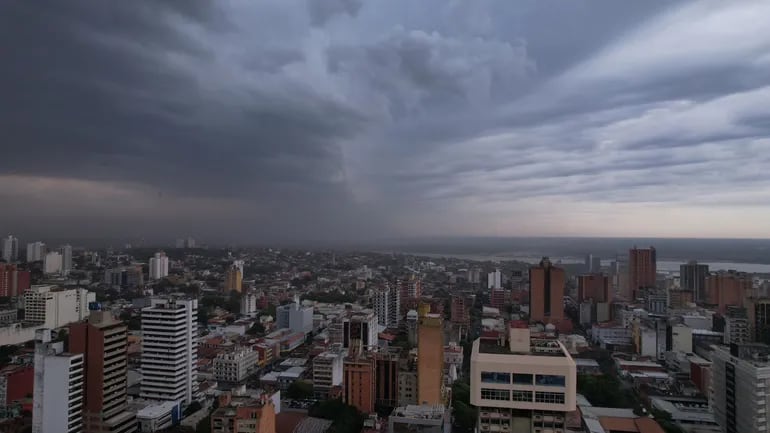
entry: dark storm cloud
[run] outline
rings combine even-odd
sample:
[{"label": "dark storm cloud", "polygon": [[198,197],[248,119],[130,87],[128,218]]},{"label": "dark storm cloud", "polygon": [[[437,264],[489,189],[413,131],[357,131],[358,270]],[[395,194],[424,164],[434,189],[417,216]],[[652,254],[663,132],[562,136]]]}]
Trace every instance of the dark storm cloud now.
[{"label": "dark storm cloud", "polygon": [[351,16],[355,16],[362,6],[364,0],[308,0],[308,9],[312,25],[319,26],[324,24],[329,20],[336,15],[341,14],[345,14]]}]

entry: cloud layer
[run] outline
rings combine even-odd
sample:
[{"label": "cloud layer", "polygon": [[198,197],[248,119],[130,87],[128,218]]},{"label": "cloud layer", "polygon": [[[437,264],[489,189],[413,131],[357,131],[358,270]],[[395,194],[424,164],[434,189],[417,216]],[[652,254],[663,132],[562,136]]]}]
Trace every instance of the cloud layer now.
[{"label": "cloud layer", "polygon": [[628,8],[611,1],[411,1],[305,0],[249,2],[141,1],[98,4],[84,0],[50,1],[11,1],[0,4],[0,50],[4,55],[0,76],[0,132],[2,136],[0,229],[35,236],[143,236],[162,240],[190,233],[217,243],[310,239],[338,240],[447,235],[770,236],[770,113],[766,107],[770,94],[770,6],[758,1],[640,2]]}]

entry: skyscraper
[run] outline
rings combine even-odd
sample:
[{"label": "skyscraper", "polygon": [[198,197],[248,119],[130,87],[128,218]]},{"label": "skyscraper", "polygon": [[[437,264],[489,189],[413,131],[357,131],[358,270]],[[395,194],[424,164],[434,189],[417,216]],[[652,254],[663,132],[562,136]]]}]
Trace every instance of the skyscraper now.
[{"label": "skyscraper", "polygon": [[34,361],[33,409],[32,433],[62,432],[71,433],[81,433],[83,426],[84,363],[84,354],[64,353],[63,342],[54,342],[50,329],[44,328],[36,331],[36,339]]},{"label": "skyscraper", "polygon": [[398,288],[387,285],[375,289],[375,301],[374,305],[379,324],[391,328],[397,328],[400,320],[400,291]]},{"label": "skyscraper", "polygon": [[234,290],[240,293],[242,290],[242,271],[236,264],[232,264],[234,265],[229,266],[226,272],[225,277],[225,291],[229,292]]},{"label": "skyscraper", "polygon": [[37,261],[42,261],[44,256],[46,252],[46,248],[43,242],[38,241],[31,243],[27,244],[27,251],[26,249],[27,260],[25,260],[29,263]]},{"label": "skyscraper", "polygon": [[142,354],[141,359],[142,377],[140,394],[142,398],[171,401],[181,401],[184,407],[196,399],[198,391],[197,371],[197,299],[159,299],[151,299],[151,305],[142,309],[141,317],[142,331]]},{"label": "skyscraper", "polygon": [[2,252],[2,257],[5,261],[9,263],[16,262],[18,259],[18,239],[12,235],[7,236],[9,237],[3,239]]},{"label": "skyscraper", "polygon": [[344,389],[343,395],[345,403],[353,406],[365,414],[373,413],[375,409],[375,391],[376,387],[375,368],[374,360],[367,357],[360,357],[356,356],[345,360],[343,369],[344,373],[344,378],[343,383]]},{"label": "skyscraper", "polygon": [[81,322],[70,326],[69,337],[69,352],[84,355],[85,380],[84,411],[84,433],[99,433],[106,432],[119,433],[134,432],[136,428],[136,415],[128,410],[127,395],[127,327],[121,322],[115,319],[110,311],[101,311],[98,304],[92,303],[90,307],[92,311],[87,322]]},{"label": "skyscraper", "polygon": [[167,276],[168,276],[169,265],[168,258],[163,252],[157,252],[149,261],[149,276],[151,280],[158,280]]},{"label": "skyscraper", "polygon": [[62,255],[58,252],[52,252],[47,253],[44,257],[43,263],[44,274],[57,274],[62,272]]},{"label": "skyscraper", "polygon": [[12,297],[21,296],[26,291],[30,289],[31,276],[29,271],[23,270],[19,270],[16,265],[0,263],[0,296],[4,297],[8,296]]},{"label": "skyscraper", "polygon": [[72,247],[69,245],[64,245],[60,248],[60,252],[62,257],[62,266],[61,266],[63,274],[68,274],[72,269]]},{"label": "skyscraper", "polygon": [[501,288],[502,286],[502,275],[499,269],[496,269],[495,271],[488,274],[488,289]]},{"label": "skyscraper", "polygon": [[706,302],[705,280],[709,273],[709,266],[705,264],[698,264],[697,261],[691,261],[686,264],[680,265],[680,287],[684,290],[692,292],[694,302]]},{"label": "skyscraper", "polygon": [[639,289],[654,287],[656,286],[657,271],[656,252],[655,248],[641,249],[635,247],[629,250],[629,260],[628,264],[629,280],[627,293],[621,294],[628,300],[636,299]]},{"label": "skyscraper", "polygon": [[605,275],[601,274],[592,274],[588,275],[581,275],[577,277],[578,281],[578,302],[580,303],[587,299],[592,299],[597,303],[608,303],[612,302],[612,293],[609,282],[609,278]]},{"label": "skyscraper", "polygon": [[534,322],[551,323],[558,323],[564,319],[564,310],[563,303],[565,280],[565,273],[563,269],[552,265],[548,257],[544,257],[538,266],[531,267],[529,272],[530,292],[530,320]]},{"label": "skyscraper", "polygon": [[437,314],[428,314],[419,318],[418,329],[418,364],[417,369],[418,381],[417,398],[418,404],[439,405],[443,403],[444,365],[444,351],[442,317]]},{"label": "skyscraper", "polygon": [[707,276],[705,282],[705,290],[707,294],[705,301],[709,304],[717,305],[720,313],[724,313],[728,305],[739,306],[743,306],[746,297],[752,295],[753,285],[753,279],[751,274],[733,271],[720,271]]},{"label": "skyscraper", "polygon": [[767,391],[770,386],[770,347],[763,344],[733,344],[728,348],[721,346],[712,346],[711,357],[712,364],[710,404],[715,419],[725,433],[770,433],[770,425],[767,418],[767,408],[770,404],[770,395]]}]

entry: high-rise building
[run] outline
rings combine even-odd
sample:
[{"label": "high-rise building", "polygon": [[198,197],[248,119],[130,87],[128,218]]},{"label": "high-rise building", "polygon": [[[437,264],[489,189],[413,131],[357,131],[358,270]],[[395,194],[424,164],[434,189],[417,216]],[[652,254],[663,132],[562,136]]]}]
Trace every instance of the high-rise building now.
[{"label": "high-rise building", "polygon": [[608,303],[612,302],[612,291],[609,283],[609,279],[606,275],[600,274],[591,274],[587,275],[581,275],[577,277],[578,281],[578,303],[582,303],[584,300],[593,299],[595,303]]},{"label": "high-rise building", "polygon": [[186,248],[196,248],[196,241],[195,239],[191,237],[187,237],[185,244]]},{"label": "high-rise building", "polygon": [[37,325],[53,329],[65,326],[71,323],[77,322],[87,318],[90,313],[88,306],[91,302],[95,302],[95,293],[82,288],[72,289],[61,288],[54,286],[33,286],[27,291],[23,293],[24,313],[24,322],[31,325]]},{"label": "high-rise building", "polygon": [[725,344],[738,344],[751,342],[751,335],[749,322],[746,308],[733,306],[728,306],[724,317],[725,321],[723,340]]},{"label": "high-rise building", "polygon": [[94,303],[90,306],[92,310],[87,322],[82,322],[71,325],[69,331],[69,352],[84,355],[85,384],[84,405],[84,433],[100,433],[105,432],[124,433],[136,431],[136,415],[128,410],[127,393],[127,345],[128,337],[126,325],[113,317],[111,312],[101,310],[99,304]]},{"label": "high-rise building", "polygon": [[42,261],[46,253],[46,245],[42,242],[39,241],[27,244],[27,248],[26,252],[27,256],[27,262],[32,263],[30,262]]},{"label": "high-rise building", "polygon": [[387,349],[383,348],[371,354],[375,363],[375,396],[376,404],[384,406],[393,407],[397,406],[398,400],[399,348]]},{"label": "high-rise building", "polygon": [[244,316],[255,316],[259,310],[257,306],[258,296],[256,292],[252,291],[248,291],[242,295],[241,300],[240,310],[240,314]]},{"label": "high-rise building", "polygon": [[344,377],[343,384],[344,388],[343,395],[345,403],[355,407],[364,414],[368,414],[375,411],[375,367],[373,359],[366,357],[361,357],[355,356],[344,361]]},{"label": "high-rise building", "polygon": [[706,303],[718,306],[719,313],[724,313],[728,305],[739,306],[743,306],[746,297],[751,295],[753,290],[753,279],[751,275],[746,273],[733,271],[722,271],[710,274],[706,277],[705,284],[707,296],[706,297]]},{"label": "high-rise building", "polygon": [[350,354],[362,353],[377,346],[378,342],[378,328],[377,315],[370,310],[354,313],[342,320],[343,330],[343,336],[342,347],[348,349]]},{"label": "high-rise building", "polygon": [[316,398],[321,399],[327,399],[331,390],[336,387],[342,386],[344,371],[344,350],[338,346],[316,356],[313,360],[312,370],[313,378],[313,387]]},{"label": "high-rise building", "polygon": [[585,265],[586,273],[601,273],[601,258],[595,256],[591,254],[587,254],[585,261]]},{"label": "high-rise building", "polygon": [[378,323],[383,326],[390,328],[397,328],[401,319],[400,308],[400,292],[398,288],[387,285],[375,289],[375,299],[374,306],[378,319]]},{"label": "high-rise building", "polygon": [[530,320],[534,322],[551,323],[555,324],[561,322],[564,318],[564,310],[563,303],[565,280],[565,274],[564,269],[554,266],[548,258],[544,257],[538,266],[531,267],[529,271],[530,293]]},{"label": "high-rise building", "polygon": [[302,332],[308,335],[313,329],[313,307],[304,307],[300,302],[298,297],[295,297],[295,301],[290,304],[283,305],[276,308],[277,324],[278,328],[286,328],[290,329],[294,332]]},{"label": "high-rise building", "polygon": [[234,291],[241,292],[242,290],[242,284],[243,276],[242,271],[237,265],[233,264],[234,265],[229,266],[226,272],[225,277],[225,284],[224,288],[226,292]]},{"label": "high-rise building", "polygon": [[566,349],[557,339],[533,339],[528,328],[511,327],[507,344],[492,343],[478,339],[473,344],[471,360],[470,403],[478,408],[478,419],[477,430],[483,432],[553,432],[566,431],[566,413],[576,410],[576,365]]},{"label": "high-rise building", "polygon": [[732,344],[729,349],[723,346],[712,346],[711,358],[712,362],[710,404],[715,419],[725,433],[770,433],[766,409],[770,406],[770,395],[767,391],[770,387],[770,347],[763,344]]},{"label": "high-rise building", "polygon": [[62,273],[66,275],[72,270],[72,247],[69,245],[63,245],[60,249],[61,258],[62,262],[61,267]]},{"label": "high-rise building", "polygon": [[640,249],[635,247],[629,250],[628,270],[629,274],[628,287],[625,293],[621,294],[628,300],[632,300],[636,298],[639,289],[647,288],[656,286],[657,270],[656,250],[652,247],[645,249]]},{"label": "high-rise building", "polygon": [[480,283],[481,273],[481,269],[477,267],[473,267],[467,270],[467,276],[468,282],[472,284],[477,285]]},{"label": "high-rise building", "polygon": [[680,265],[680,285],[681,289],[689,291],[693,293],[693,300],[698,303],[706,301],[706,291],[705,282],[706,278],[709,274],[709,266],[706,264],[698,264],[697,261],[691,261],[686,264]]},{"label": "high-rise building", "polygon": [[18,239],[12,235],[7,236],[9,237],[3,239],[2,252],[2,257],[6,262],[11,263],[18,261]]},{"label": "high-rise building", "polygon": [[502,309],[504,306],[506,301],[505,290],[501,288],[492,288],[490,294],[490,305],[495,308]]},{"label": "high-rise building", "polygon": [[418,331],[418,361],[417,365],[418,385],[418,404],[436,405],[443,404],[444,396],[444,349],[443,326],[441,315],[436,314],[428,314],[419,318]]},{"label": "high-rise building", "polygon": [[405,308],[408,305],[416,305],[416,302],[420,299],[422,288],[422,282],[420,278],[412,274],[409,278],[398,280],[396,284],[399,289],[400,305]]},{"label": "high-rise building", "polygon": [[150,306],[143,308],[141,314],[142,336],[142,352],[141,361],[142,377],[140,394],[142,398],[170,401],[180,401],[184,407],[195,400],[198,393],[197,372],[197,307],[197,299],[163,299],[153,298]]},{"label": "high-rise building", "polygon": [[169,264],[168,257],[162,252],[157,252],[149,261],[149,276],[151,280],[158,280],[165,277],[169,275]]},{"label": "high-rise building", "polygon": [[58,274],[62,273],[62,255],[58,252],[48,252],[44,257],[43,272],[46,274]]},{"label": "high-rise building", "polygon": [[768,344],[770,344],[770,299],[766,298],[760,299],[751,298],[746,300],[746,306],[750,330],[751,331],[752,341]]},{"label": "high-rise building", "polygon": [[488,289],[499,288],[503,287],[502,286],[502,275],[499,269],[496,269],[495,271],[488,274]]},{"label": "high-rise building", "polygon": [[451,322],[458,324],[468,324],[470,319],[469,314],[469,310],[471,306],[466,297],[459,295],[453,295],[451,299]]},{"label": "high-rise building", "polygon": [[33,408],[32,433],[62,432],[71,433],[81,433],[83,429],[84,389],[84,354],[64,353],[63,342],[53,342],[52,334],[50,329],[45,328],[36,331],[36,337],[34,362]]},{"label": "high-rise building", "polygon": [[109,285],[114,287],[118,287],[126,289],[131,289],[142,286],[144,283],[144,278],[143,271],[141,266],[124,266],[119,268],[105,269],[104,282]]},{"label": "high-rise building", "polygon": [[19,270],[16,265],[0,263],[0,297],[12,297],[21,296],[25,291],[29,290],[31,278],[30,272],[25,270]]}]

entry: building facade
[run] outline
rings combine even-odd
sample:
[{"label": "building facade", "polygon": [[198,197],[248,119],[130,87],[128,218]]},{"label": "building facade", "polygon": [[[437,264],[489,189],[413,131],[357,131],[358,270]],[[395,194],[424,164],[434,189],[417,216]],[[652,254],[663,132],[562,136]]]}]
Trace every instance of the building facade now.
[{"label": "building facade", "polygon": [[706,298],[706,291],[705,282],[706,278],[709,274],[709,266],[706,264],[698,264],[697,261],[691,261],[685,264],[680,265],[680,287],[684,290],[691,292],[693,295],[692,297],[694,302],[705,302]]},{"label": "building facade", "polygon": [[400,321],[400,308],[401,304],[400,299],[400,291],[396,288],[387,285],[375,289],[374,309],[380,325],[390,328],[397,328]]},{"label": "building facade", "polygon": [[30,289],[31,275],[29,271],[25,270],[20,270],[16,265],[0,263],[0,296],[7,297],[15,297],[23,295],[24,292]]},{"label": "building facade", "polygon": [[765,433],[770,432],[767,415],[767,409],[770,405],[770,393],[767,392],[770,387],[770,347],[763,344],[736,344],[728,348],[721,346],[712,346],[712,359],[710,404],[717,422],[725,433]]},{"label": "building facade", "polygon": [[707,276],[705,282],[707,296],[706,297],[706,303],[717,306],[719,312],[724,314],[728,306],[743,306],[745,299],[753,293],[753,279],[751,275],[746,273],[733,271],[720,271]]},{"label": "building facade", "polygon": [[625,300],[634,300],[640,288],[656,287],[657,271],[657,266],[656,251],[654,247],[650,247],[646,249],[640,249],[636,247],[629,250],[628,265],[628,285],[626,293],[623,293]]},{"label": "building facade", "polygon": [[84,388],[84,354],[64,353],[62,342],[53,342],[51,329],[41,329],[36,332],[34,363],[33,414],[32,433],[64,432],[69,433],[79,433],[83,431]]},{"label": "building facade", "polygon": [[343,395],[346,403],[355,407],[364,414],[374,413],[375,407],[375,366],[372,358],[360,357],[352,357],[344,361],[344,379],[343,383],[344,389]]},{"label": "building facade", "polygon": [[577,277],[578,285],[578,304],[588,299],[592,299],[595,303],[612,302],[612,291],[608,276],[601,274],[590,274],[586,275],[581,275]]},{"label": "building facade", "polygon": [[564,320],[564,310],[563,303],[565,280],[565,274],[564,269],[554,266],[547,257],[544,257],[538,266],[531,267],[529,272],[530,292],[530,320],[534,322],[549,323],[558,323]]},{"label": "building facade", "polygon": [[343,381],[344,367],[344,351],[331,349],[316,356],[313,360],[313,387],[316,398],[323,399],[328,398],[330,391],[335,387],[341,386]]},{"label": "building facade", "polygon": [[157,252],[149,261],[149,278],[152,280],[158,280],[165,277],[169,275],[169,262],[168,258],[165,253],[161,252]]},{"label": "building facade", "polygon": [[259,358],[258,353],[250,348],[242,347],[234,350],[217,354],[213,362],[213,369],[215,380],[230,383],[238,383],[242,382],[255,372],[258,367],[258,362]]},{"label": "building facade", "polygon": [[418,387],[417,398],[418,404],[425,404],[432,405],[443,404],[444,398],[444,383],[443,324],[441,316],[437,314],[428,314],[419,318],[418,331],[418,352],[417,365]]},{"label": "building facade", "polygon": [[9,237],[3,239],[2,252],[2,258],[8,263],[13,263],[18,261],[18,239],[12,235],[7,236]]},{"label": "building facade", "polygon": [[54,286],[34,286],[23,295],[25,314],[24,322],[28,324],[34,324],[53,329],[65,326],[71,323],[80,321],[88,317],[90,312],[88,307],[90,303],[95,301],[95,293],[82,288],[72,289],[65,289]]}]

